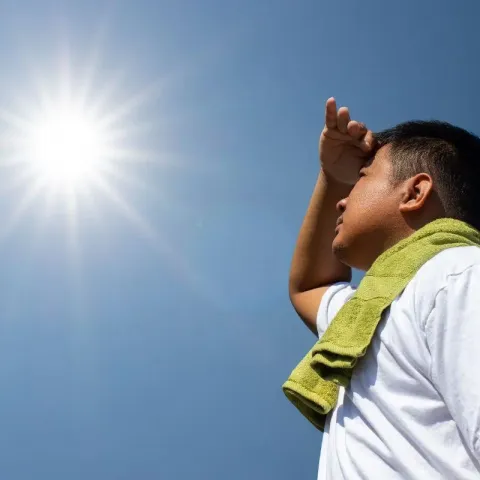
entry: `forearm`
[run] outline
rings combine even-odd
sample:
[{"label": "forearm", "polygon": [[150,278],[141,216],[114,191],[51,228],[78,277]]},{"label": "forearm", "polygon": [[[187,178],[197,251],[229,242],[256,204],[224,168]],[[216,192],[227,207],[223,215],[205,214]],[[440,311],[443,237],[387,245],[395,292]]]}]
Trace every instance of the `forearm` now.
[{"label": "forearm", "polygon": [[336,222],[339,214],[336,210],[336,204],[350,193],[351,187],[331,180],[329,180],[321,170],[299,234],[292,261],[289,282],[290,296],[340,281],[351,281],[351,269],[336,259],[332,252],[332,244],[335,234]]}]

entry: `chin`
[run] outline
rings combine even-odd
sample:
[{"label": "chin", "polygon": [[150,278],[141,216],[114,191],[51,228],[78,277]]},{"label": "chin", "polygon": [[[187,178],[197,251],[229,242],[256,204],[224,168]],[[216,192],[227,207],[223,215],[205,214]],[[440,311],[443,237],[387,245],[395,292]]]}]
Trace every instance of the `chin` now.
[{"label": "chin", "polygon": [[332,244],[332,252],[336,259],[348,267],[353,268],[360,270],[365,270],[365,266],[359,262],[351,248],[344,242],[342,242],[340,238],[335,238]]},{"label": "chin", "polygon": [[335,257],[341,262],[349,266],[348,263],[348,250],[349,250],[346,244],[339,239],[337,234],[332,244],[332,252]]}]

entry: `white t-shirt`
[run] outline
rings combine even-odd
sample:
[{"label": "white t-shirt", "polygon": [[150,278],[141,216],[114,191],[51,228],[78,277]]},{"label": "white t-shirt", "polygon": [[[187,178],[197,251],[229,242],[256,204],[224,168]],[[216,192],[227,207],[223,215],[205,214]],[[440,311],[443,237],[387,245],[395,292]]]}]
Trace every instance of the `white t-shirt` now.
[{"label": "white t-shirt", "polygon": [[[337,480],[376,479],[383,480],[480,479],[480,247],[461,247],[443,251],[423,266],[402,293],[384,314],[368,350],[355,368],[349,388],[340,390],[338,403],[327,419],[320,458],[318,480]],[[355,292],[350,284],[338,284],[331,287],[323,297],[317,317],[318,330],[321,335],[340,308]]]}]

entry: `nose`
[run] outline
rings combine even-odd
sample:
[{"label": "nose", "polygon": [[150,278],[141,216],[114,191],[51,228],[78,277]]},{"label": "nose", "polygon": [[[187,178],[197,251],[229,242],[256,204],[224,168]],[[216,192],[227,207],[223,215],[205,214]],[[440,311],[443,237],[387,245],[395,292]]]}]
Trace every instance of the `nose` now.
[{"label": "nose", "polygon": [[341,214],[345,213],[347,201],[347,197],[342,199],[336,204],[336,210]]}]

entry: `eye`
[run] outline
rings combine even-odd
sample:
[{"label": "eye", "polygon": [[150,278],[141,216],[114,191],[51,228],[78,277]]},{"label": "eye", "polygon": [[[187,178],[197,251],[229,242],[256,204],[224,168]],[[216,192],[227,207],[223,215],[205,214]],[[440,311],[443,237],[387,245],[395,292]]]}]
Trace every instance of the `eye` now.
[{"label": "eye", "polygon": [[366,176],[366,174],[364,170],[363,169],[359,171],[359,178]]}]

